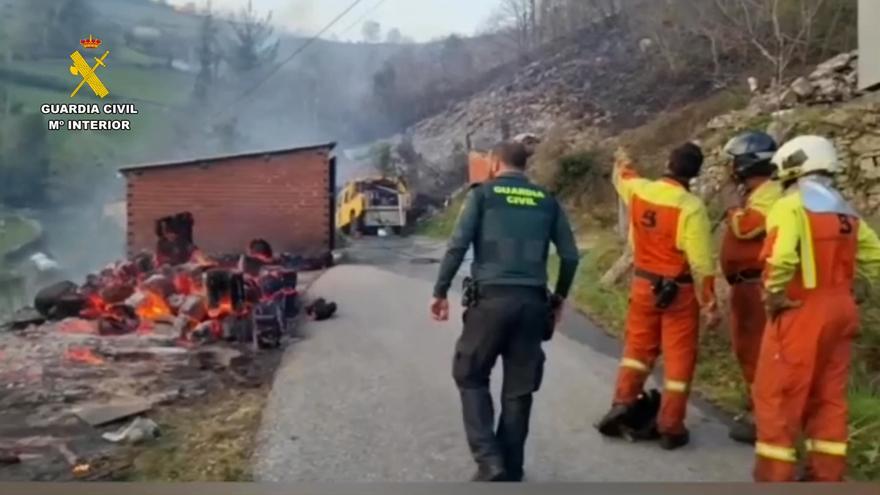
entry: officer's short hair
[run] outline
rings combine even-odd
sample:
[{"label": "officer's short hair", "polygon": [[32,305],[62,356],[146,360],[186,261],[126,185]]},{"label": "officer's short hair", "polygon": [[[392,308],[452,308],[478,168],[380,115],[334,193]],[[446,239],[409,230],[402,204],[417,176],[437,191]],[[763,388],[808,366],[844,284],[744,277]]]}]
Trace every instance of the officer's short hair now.
[{"label": "officer's short hair", "polygon": [[692,143],[687,143],[672,150],[669,157],[669,168],[672,173],[679,177],[690,179],[696,177],[700,174],[701,169],[704,159],[703,153],[700,147]]},{"label": "officer's short hair", "polygon": [[491,152],[504,164],[523,171],[526,167],[529,156],[529,152],[523,144],[514,142],[509,142],[505,141],[496,145]]}]

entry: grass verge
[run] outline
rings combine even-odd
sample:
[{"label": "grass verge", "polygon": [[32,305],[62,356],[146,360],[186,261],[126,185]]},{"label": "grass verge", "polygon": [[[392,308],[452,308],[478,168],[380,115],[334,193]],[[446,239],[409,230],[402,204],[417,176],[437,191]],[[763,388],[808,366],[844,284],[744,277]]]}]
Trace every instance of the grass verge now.
[{"label": "grass verge", "polygon": [[152,418],[162,427],[162,435],[157,442],[133,449],[129,454],[129,467],[114,477],[119,480],[142,482],[149,481],[176,482],[217,482],[226,481],[241,482],[252,481],[251,459],[256,443],[256,434],[260,424],[262,412],[268,397],[269,385],[258,388],[241,390],[232,389],[218,394],[209,401],[172,407],[161,411]]},{"label": "grass verge", "polygon": [[454,228],[459,213],[463,205],[464,199],[464,195],[459,195],[454,197],[447,208],[433,217],[422,223],[416,228],[416,234],[438,239],[444,239],[450,237]]}]

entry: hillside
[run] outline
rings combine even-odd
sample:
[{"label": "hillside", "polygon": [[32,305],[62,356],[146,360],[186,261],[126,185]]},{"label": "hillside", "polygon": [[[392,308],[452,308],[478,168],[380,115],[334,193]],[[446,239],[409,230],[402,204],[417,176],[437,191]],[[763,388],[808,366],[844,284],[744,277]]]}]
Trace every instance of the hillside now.
[{"label": "hillside", "polygon": [[[500,140],[506,131],[512,136],[523,132],[544,136],[552,131],[564,129],[566,133],[589,132],[603,135],[638,126],[660,112],[675,109],[709,95],[714,89],[709,74],[697,66],[674,74],[655,62],[657,54],[642,48],[627,29],[620,26],[599,24],[545,46],[533,56],[534,61],[522,67],[513,63],[504,70],[498,70],[473,96],[449,105],[444,111],[418,122],[391,140],[398,143],[409,139],[432,176],[447,174],[455,165],[449,158],[454,149],[465,146],[468,139],[474,148],[485,148]],[[447,183],[438,193],[445,194],[455,187]]]}]

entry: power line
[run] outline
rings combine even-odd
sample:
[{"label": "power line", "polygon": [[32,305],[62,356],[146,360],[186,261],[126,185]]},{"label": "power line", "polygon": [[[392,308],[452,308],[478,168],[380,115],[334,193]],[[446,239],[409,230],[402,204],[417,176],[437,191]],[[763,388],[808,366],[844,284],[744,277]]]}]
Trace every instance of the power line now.
[{"label": "power line", "polygon": [[239,97],[223,107],[215,116],[221,114],[235,105],[243,101],[251,95],[280,70],[284,65],[288,63],[304,51],[315,42],[324,34],[362,2],[364,0],[354,0],[350,5],[339,14],[328,24],[313,36],[308,39],[287,57],[279,63],[261,79],[252,86],[243,92]]},{"label": "power line", "polygon": [[360,17],[343,30],[338,33],[339,36],[344,35],[352,29],[357,26],[381,7],[387,0],[379,0],[374,6],[367,11]]}]

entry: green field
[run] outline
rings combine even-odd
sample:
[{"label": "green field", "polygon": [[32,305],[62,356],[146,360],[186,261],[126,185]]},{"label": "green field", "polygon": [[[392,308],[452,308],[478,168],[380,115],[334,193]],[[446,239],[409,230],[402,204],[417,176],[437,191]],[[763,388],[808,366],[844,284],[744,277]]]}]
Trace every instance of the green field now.
[{"label": "green field", "polygon": [[16,215],[0,213],[0,263],[2,263],[2,257],[8,253],[17,249],[35,240],[40,236],[41,232],[39,225],[32,221]]},{"label": "green field", "polygon": [[[49,133],[53,174],[62,177],[77,171],[68,169],[73,164],[91,163],[118,166],[129,160],[128,156],[137,156],[171,137],[167,110],[185,105],[191,95],[193,77],[189,74],[162,68],[153,69],[133,64],[158,64],[160,60],[124,47],[111,53],[106,62],[108,67],[100,72],[100,77],[110,91],[110,95],[103,100],[96,97],[88,87],[83,87],[75,98],[70,99],[70,92],[74,89],[77,79],[68,72],[69,59],[51,59],[22,62],[2,67],[6,92],[13,106],[19,105],[23,113],[38,113],[42,104],[91,103],[134,103],[139,113],[135,115],[115,116],[101,114],[77,116],[72,118],[89,120],[122,119],[131,120],[132,131],[62,131]],[[54,118],[69,120],[68,116],[62,115]]]},{"label": "green field", "polygon": [[[185,103],[189,98],[194,76],[179,71],[162,68],[150,68],[132,64],[131,60],[140,58],[138,63],[158,63],[157,59],[129,50],[121,50],[127,62],[114,59],[115,52],[111,51],[106,60],[107,67],[99,70],[98,75],[110,92],[108,98],[117,101],[134,100],[169,106]],[[21,62],[4,68],[9,72],[26,76],[36,76],[43,80],[38,84],[28,84],[29,88],[39,88],[55,95],[50,99],[45,99],[47,95],[41,95],[42,103],[85,103],[97,100],[88,88],[83,88],[74,101],[69,98],[69,92],[59,90],[68,87],[71,92],[80,80],[69,73],[70,59],[47,59],[48,60]],[[86,56],[87,60],[93,63],[91,56]]]}]

